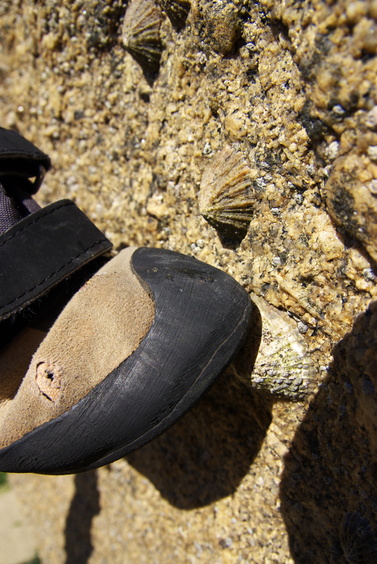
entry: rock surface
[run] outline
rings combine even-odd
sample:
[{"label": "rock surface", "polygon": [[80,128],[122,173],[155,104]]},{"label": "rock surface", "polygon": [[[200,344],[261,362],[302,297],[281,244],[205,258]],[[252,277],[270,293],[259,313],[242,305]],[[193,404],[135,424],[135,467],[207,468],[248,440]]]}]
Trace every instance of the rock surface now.
[{"label": "rock surface", "polygon": [[24,515],[23,510],[17,495],[12,489],[1,487],[0,493],[0,564],[16,564],[38,562],[37,558],[36,541],[33,529],[33,524],[26,520]]},{"label": "rock surface", "polygon": [[[31,1],[3,0],[0,7],[0,124],[17,129],[51,155],[54,166],[39,194],[41,204],[68,197],[76,202],[119,248],[129,245],[160,246],[190,254],[226,270],[258,297],[289,314],[306,346],[313,370],[310,394],[299,402],[285,402],[254,389],[252,380],[239,382],[230,372],[222,377],[202,401],[171,430],[133,455],[96,472],[74,477],[14,476],[12,482],[22,491],[25,507],[34,523],[42,560],[49,563],[170,563],[346,563],[342,524],[356,512],[371,528],[370,539],[377,530],[376,373],[377,328],[375,304],[368,308],[376,298],[377,224],[377,0],[259,0],[198,0],[192,4],[185,26],[177,30],[166,17],[160,28],[163,49],[158,73],[148,75],[126,51],[121,40],[127,0],[55,0]],[[246,235],[241,241],[216,231],[199,214],[198,197],[203,171],[225,145],[242,152],[249,168],[255,197],[252,218]],[[374,557],[372,545],[365,559]]]}]

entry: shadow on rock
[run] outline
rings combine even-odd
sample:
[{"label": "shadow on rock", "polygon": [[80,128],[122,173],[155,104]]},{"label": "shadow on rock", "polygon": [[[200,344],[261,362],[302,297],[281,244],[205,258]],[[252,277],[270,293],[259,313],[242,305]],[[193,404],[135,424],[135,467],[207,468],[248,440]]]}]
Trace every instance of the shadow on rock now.
[{"label": "shadow on rock", "polygon": [[[181,509],[191,509],[207,505],[234,492],[249,469],[259,450],[271,421],[272,399],[254,391],[231,374],[232,366],[228,371],[220,376],[212,387],[190,411],[171,428],[141,449],[127,456],[127,460],[133,467],[146,476],[171,504]],[[243,345],[234,361],[239,363],[243,373],[250,373],[254,364],[261,338],[261,315],[255,307],[250,329]]]},{"label": "shadow on rock", "polygon": [[366,312],[357,318],[352,330],[334,349],[334,360],[330,368],[330,374],[311,406],[294,439],[290,453],[286,456],[281,488],[282,512],[289,536],[292,556],[297,564],[327,564],[352,563],[369,564],[377,562],[377,352],[377,301]]},{"label": "shadow on rock", "polygon": [[196,406],[189,411],[184,417],[162,435],[139,450],[127,456],[128,462],[141,473],[145,475],[171,504],[182,509],[190,509],[207,505],[234,492],[249,469],[260,448],[271,420],[271,403],[252,392],[243,384],[227,374],[223,374]]},{"label": "shadow on rock", "polygon": [[91,538],[91,527],[94,516],[98,514],[100,510],[99,499],[99,493],[97,485],[97,474],[95,471],[75,475],[75,493],[71,503],[66,523],[65,534],[65,543],[66,559],[65,564],[85,564],[89,559],[93,550]]}]

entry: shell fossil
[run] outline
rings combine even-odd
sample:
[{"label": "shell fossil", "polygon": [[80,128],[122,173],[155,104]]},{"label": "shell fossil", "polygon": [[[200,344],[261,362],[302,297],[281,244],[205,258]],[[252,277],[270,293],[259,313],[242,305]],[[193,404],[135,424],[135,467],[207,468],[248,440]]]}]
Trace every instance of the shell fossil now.
[{"label": "shell fossil", "polygon": [[[255,389],[268,392],[278,398],[294,401],[299,401],[311,393],[314,387],[315,366],[307,350],[305,340],[298,330],[296,323],[285,313],[267,303],[263,298],[252,294],[251,298],[259,310],[261,327],[256,329],[257,335],[251,333],[240,353],[233,362],[232,369],[233,373],[243,381]],[[252,344],[260,342],[259,349],[255,350]]]},{"label": "shell fossil", "polygon": [[183,28],[186,22],[187,17],[191,7],[190,0],[157,0],[158,3],[165,12],[170,20],[173,26],[178,30]]},{"label": "shell fossil", "polygon": [[377,561],[377,537],[369,522],[364,516],[357,512],[345,513],[340,526],[340,543],[347,563],[352,564],[375,564]]},{"label": "shell fossil", "polygon": [[160,36],[160,28],[163,17],[160,8],[151,0],[132,0],[126,12],[122,32],[122,39],[126,49],[141,66],[145,71],[154,72],[158,71],[161,54],[163,49]]},{"label": "shell fossil", "polygon": [[203,173],[199,195],[199,210],[202,216],[213,226],[221,232],[243,236],[245,235],[252,217],[253,201],[253,188],[250,171],[242,152],[233,149],[227,146],[217,154]]}]

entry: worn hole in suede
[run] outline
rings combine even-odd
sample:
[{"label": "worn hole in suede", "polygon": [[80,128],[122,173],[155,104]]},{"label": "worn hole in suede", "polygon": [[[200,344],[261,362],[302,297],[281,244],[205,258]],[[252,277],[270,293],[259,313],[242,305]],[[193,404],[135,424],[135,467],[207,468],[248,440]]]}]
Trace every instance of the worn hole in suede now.
[{"label": "worn hole in suede", "polygon": [[60,367],[48,362],[39,362],[36,368],[36,374],[35,378],[37,386],[43,395],[49,400],[53,402],[57,401],[60,395],[62,375],[62,371]]}]

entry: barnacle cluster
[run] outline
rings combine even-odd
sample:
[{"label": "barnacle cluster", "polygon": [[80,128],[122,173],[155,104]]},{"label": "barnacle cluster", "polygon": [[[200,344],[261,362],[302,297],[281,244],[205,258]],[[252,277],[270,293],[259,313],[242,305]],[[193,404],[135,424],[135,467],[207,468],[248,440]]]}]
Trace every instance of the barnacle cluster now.
[{"label": "barnacle cluster", "polygon": [[331,218],[341,233],[353,238],[363,246],[375,262],[377,258],[377,224],[376,220],[377,206],[377,107],[373,106],[369,112],[360,112],[356,115],[357,125],[354,126],[355,138],[347,152],[341,152],[335,156],[324,191],[328,212]]},{"label": "barnacle cluster", "polygon": [[[243,381],[254,388],[271,394],[277,398],[293,401],[302,400],[313,391],[315,379],[315,366],[308,352],[304,338],[298,329],[294,320],[289,317],[287,313],[282,312],[269,304],[262,298],[253,294],[252,299],[259,311],[260,319],[259,327],[254,328],[245,344],[244,348],[235,360],[232,367],[233,373]],[[259,348],[255,351],[255,344],[259,344]]]},{"label": "barnacle cluster", "polygon": [[171,22],[174,27],[179,30],[184,26],[191,7],[190,0],[157,0],[158,3],[167,15]]},{"label": "barnacle cluster", "polygon": [[128,51],[146,72],[155,73],[158,71],[163,47],[160,34],[160,29],[164,16],[163,11],[167,15],[175,28],[179,30],[184,27],[191,5],[189,0],[132,0],[127,9],[123,25],[122,34],[123,44]]}]

